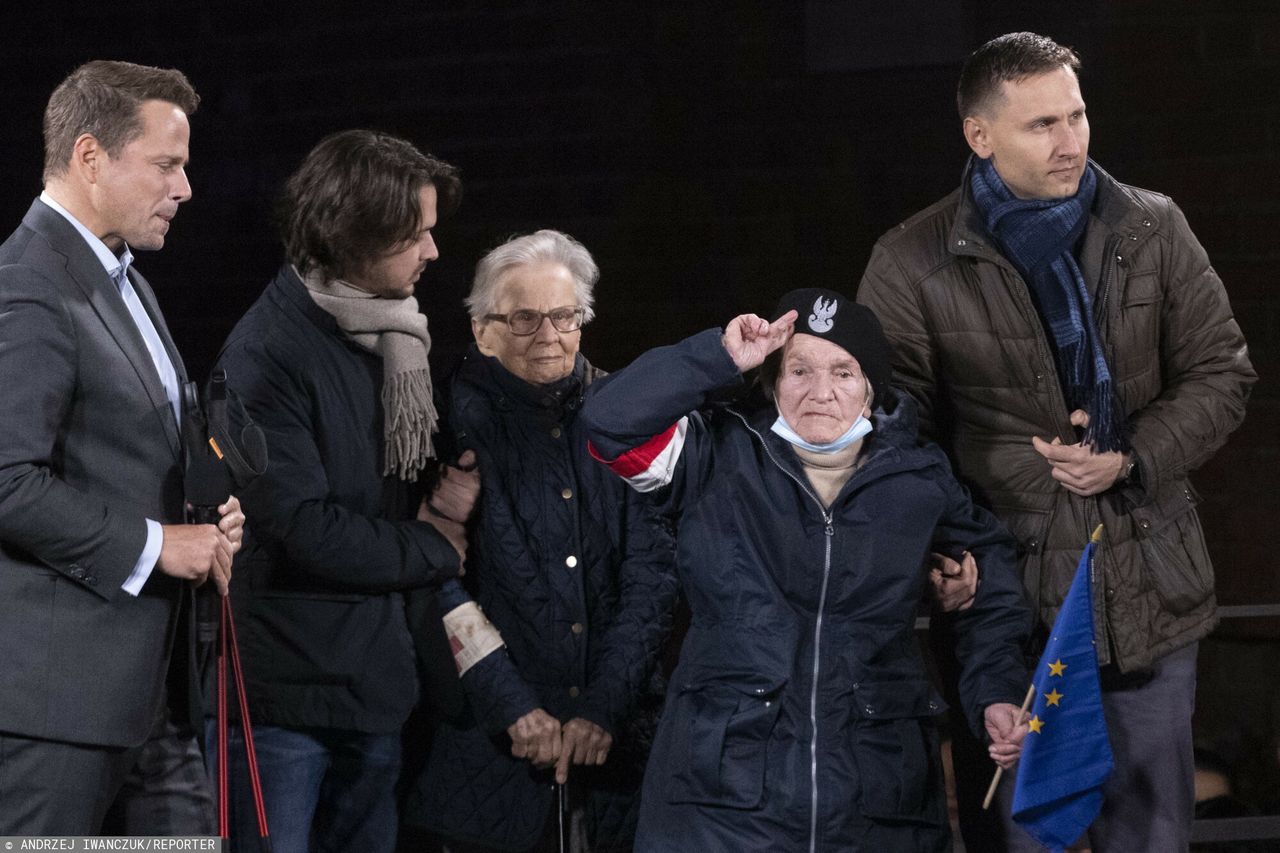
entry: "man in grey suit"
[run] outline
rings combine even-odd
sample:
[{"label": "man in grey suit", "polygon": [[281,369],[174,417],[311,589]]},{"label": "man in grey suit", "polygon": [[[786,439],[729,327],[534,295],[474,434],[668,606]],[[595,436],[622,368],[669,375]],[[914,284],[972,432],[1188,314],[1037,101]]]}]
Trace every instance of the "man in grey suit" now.
[{"label": "man in grey suit", "polygon": [[131,265],[133,249],[159,250],[179,205],[192,195],[184,170],[188,158],[189,120],[199,98],[181,72],[99,60],[78,68],[55,90],[46,109],[44,191],[0,250],[0,454],[0,826],[1,835],[96,835],[111,809],[113,831],[135,834],[207,834],[213,832],[210,791],[190,727],[177,707],[187,698],[193,633],[187,630],[194,587],[210,578],[225,595],[244,520],[237,499],[228,497],[217,525],[183,525],[180,388],[187,377],[150,287]]}]

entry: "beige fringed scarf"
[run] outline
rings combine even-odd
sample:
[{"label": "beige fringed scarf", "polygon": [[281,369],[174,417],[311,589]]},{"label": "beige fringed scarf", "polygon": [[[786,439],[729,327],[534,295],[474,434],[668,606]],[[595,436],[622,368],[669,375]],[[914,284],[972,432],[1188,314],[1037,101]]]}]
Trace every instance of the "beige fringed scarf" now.
[{"label": "beige fringed scarf", "polygon": [[414,481],[433,453],[431,435],[437,431],[438,415],[432,400],[432,387],[428,364],[430,341],[427,318],[420,312],[415,298],[393,299],[379,298],[340,279],[328,279],[317,269],[300,278],[319,307],[334,317],[339,327],[361,347],[382,357],[384,364],[384,376],[381,394],[384,413],[385,464],[383,474],[394,474],[403,480]]}]

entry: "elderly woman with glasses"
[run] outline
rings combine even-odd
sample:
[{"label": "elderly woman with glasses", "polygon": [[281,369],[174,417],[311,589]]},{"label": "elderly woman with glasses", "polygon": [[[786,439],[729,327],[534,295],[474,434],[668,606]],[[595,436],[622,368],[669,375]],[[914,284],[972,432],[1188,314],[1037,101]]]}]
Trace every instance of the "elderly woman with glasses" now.
[{"label": "elderly woman with glasses", "polygon": [[[647,769],[636,849],[648,853],[744,851],[942,851],[950,849],[937,738],[931,719],[945,707],[929,681],[914,632],[917,604],[929,586],[928,553],[973,553],[984,575],[972,604],[954,614],[963,704],[971,726],[991,737],[991,756],[1004,766],[1015,761],[1025,727],[1017,723],[1027,678],[1021,652],[1031,621],[1015,572],[1013,540],[991,515],[973,505],[938,448],[917,446],[914,402],[891,389],[888,347],[874,314],[839,293],[813,288],[785,294],[771,322],[750,314],[671,346],[649,351],[627,368],[599,382],[582,414],[593,453],[638,490],[654,493],[661,507],[679,514],[678,569],[692,617]],[[761,396],[726,406],[708,401],[759,366]]]},{"label": "elderly woman with glasses", "polygon": [[441,610],[466,697],[466,711],[444,722],[435,737],[426,769],[410,798],[406,820],[442,835],[448,851],[557,849],[562,832],[577,850],[627,850],[634,830],[639,781],[660,693],[655,673],[659,647],[670,626],[676,591],[672,537],[651,506],[588,457],[578,415],[584,393],[599,374],[578,351],[584,324],[593,317],[592,290],[599,271],[586,248],[560,232],[544,230],[509,240],[480,260],[468,302],[475,342],[452,380],[451,421],[459,446],[476,452],[483,488],[468,530],[465,588],[455,581],[442,592]]}]

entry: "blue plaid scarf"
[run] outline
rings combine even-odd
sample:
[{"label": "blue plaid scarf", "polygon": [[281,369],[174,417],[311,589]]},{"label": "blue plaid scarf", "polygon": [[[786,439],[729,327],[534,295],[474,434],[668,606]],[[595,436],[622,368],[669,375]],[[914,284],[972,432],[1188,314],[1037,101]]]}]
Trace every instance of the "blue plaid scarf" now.
[{"label": "blue plaid scarf", "polygon": [[1036,306],[1051,336],[1057,370],[1068,408],[1088,411],[1090,419],[1082,440],[1096,452],[1125,451],[1128,446],[1122,409],[1114,396],[1113,383],[1094,318],[1089,293],[1073,251],[1086,226],[1096,187],[1096,175],[1091,165],[1085,169],[1076,195],[1061,199],[1019,199],[1012,194],[998,174],[990,158],[976,158],[970,179],[971,193],[991,235],[1028,284]]}]

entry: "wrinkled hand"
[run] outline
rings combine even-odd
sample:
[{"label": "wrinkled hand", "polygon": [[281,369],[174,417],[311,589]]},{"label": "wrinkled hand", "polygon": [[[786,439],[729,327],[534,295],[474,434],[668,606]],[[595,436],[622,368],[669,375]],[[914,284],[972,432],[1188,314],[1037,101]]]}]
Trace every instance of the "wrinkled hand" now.
[{"label": "wrinkled hand", "polygon": [[1028,731],[1028,727],[1020,708],[1010,703],[993,703],[984,709],[984,723],[985,729],[991,740],[988,750],[991,758],[999,766],[1007,770],[1016,764],[1020,755],[1023,741]]},{"label": "wrinkled hand", "polygon": [[461,560],[465,560],[467,546],[465,530],[465,523],[473,509],[480,490],[480,477],[475,465],[476,457],[474,451],[466,450],[459,458],[460,467],[444,466],[440,479],[432,493],[424,497],[417,514],[417,519],[433,526],[454,548]]},{"label": "wrinkled hand", "polygon": [[516,758],[529,759],[535,766],[544,768],[552,766],[561,755],[562,746],[560,722],[539,708],[530,712],[508,727],[507,731],[512,741],[511,754]]},{"label": "wrinkled hand", "polygon": [[[1032,441],[1034,449],[1044,457],[1051,467],[1051,476],[1069,491],[1081,496],[1091,496],[1107,490],[1116,482],[1127,467],[1127,454],[1116,451],[1097,454],[1089,446],[1079,443],[1065,446],[1058,436],[1049,443],[1034,435]],[[1071,413],[1071,423],[1079,428],[1087,427],[1089,420],[1087,412],[1077,409]]]},{"label": "wrinkled hand", "polygon": [[[180,579],[194,581],[197,586],[202,584],[212,575],[219,593],[224,596],[228,593],[233,556],[238,547],[238,542],[233,544],[219,526],[204,524],[200,525],[162,525],[163,540],[156,566],[162,573]],[[236,527],[235,521],[230,521],[227,526]]]},{"label": "wrinkled hand", "polygon": [[975,600],[979,577],[976,561],[969,552],[965,550],[961,562],[957,562],[944,555],[935,552],[931,554],[932,566],[929,573],[931,591],[935,606],[939,611],[946,612],[962,611],[970,608]]},{"label": "wrinkled hand", "polygon": [[722,338],[723,345],[740,371],[745,372],[760,365],[769,354],[783,346],[792,335],[798,314],[795,310],[791,310],[772,323],[754,314],[739,315],[729,322]]},{"label": "wrinkled hand", "polygon": [[440,479],[430,497],[430,504],[438,512],[455,521],[465,522],[473,509],[480,490],[480,475],[476,465],[476,454],[471,450],[466,450],[458,458],[459,467],[443,465]]},{"label": "wrinkled hand", "polygon": [[612,736],[597,724],[582,718],[573,718],[562,727],[562,748],[555,772],[556,782],[562,785],[568,780],[569,764],[588,764],[601,765],[605,763],[612,744]]}]

